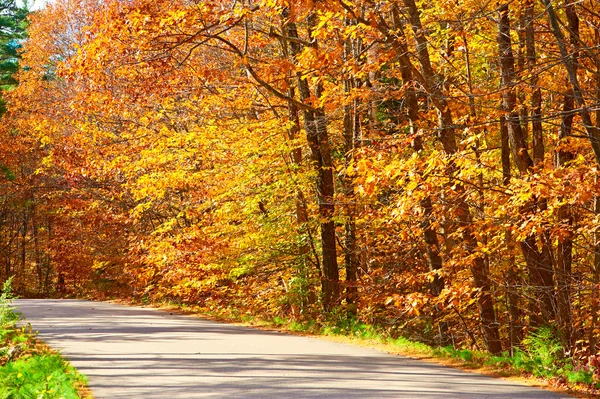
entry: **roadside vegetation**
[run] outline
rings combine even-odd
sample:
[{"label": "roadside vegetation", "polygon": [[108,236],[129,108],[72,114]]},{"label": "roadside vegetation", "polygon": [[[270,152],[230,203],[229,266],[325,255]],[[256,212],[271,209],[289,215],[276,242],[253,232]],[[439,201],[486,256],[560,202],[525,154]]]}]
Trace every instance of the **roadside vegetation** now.
[{"label": "roadside vegetation", "polygon": [[91,394],[87,393],[85,377],[76,371],[68,362],[38,339],[30,326],[21,326],[17,324],[19,316],[12,307],[11,280],[9,279],[4,284],[0,298],[0,399],[88,399],[92,398]]}]

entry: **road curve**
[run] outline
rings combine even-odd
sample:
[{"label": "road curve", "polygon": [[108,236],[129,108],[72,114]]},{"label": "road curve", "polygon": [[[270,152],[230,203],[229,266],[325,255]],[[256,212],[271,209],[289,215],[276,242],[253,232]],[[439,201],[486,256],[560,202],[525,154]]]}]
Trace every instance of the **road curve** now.
[{"label": "road curve", "polygon": [[371,399],[376,398],[413,399],[481,398],[496,399],[554,399],[567,397],[555,393],[372,350],[310,338],[233,326],[152,309],[78,300],[15,300],[16,306],[45,342],[58,349],[82,372],[88,376],[91,389],[97,399],[126,398],[130,399],[261,398]]}]

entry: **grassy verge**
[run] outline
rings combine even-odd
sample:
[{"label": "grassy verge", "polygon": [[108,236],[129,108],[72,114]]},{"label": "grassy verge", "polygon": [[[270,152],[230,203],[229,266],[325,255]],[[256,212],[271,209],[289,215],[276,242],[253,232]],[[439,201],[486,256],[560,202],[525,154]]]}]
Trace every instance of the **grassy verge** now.
[{"label": "grassy verge", "polygon": [[92,397],[86,387],[86,379],[58,354],[36,338],[30,327],[17,327],[18,316],[11,305],[10,279],[4,286],[0,299],[0,399],[91,399]]}]

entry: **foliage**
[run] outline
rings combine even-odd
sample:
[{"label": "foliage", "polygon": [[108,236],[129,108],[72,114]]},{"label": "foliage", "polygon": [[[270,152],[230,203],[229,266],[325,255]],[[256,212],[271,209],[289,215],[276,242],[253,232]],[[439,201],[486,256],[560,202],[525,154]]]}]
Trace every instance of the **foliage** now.
[{"label": "foliage", "polygon": [[58,354],[53,352],[46,346],[37,340],[30,327],[17,327],[16,321],[20,318],[11,305],[12,294],[11,289],[12,277],[5,281],[0,299],[0,398],[7,399],[35,398],[56,399],[76,398],[85,397],[79,393],[86,384],[85,378],[81,375]]},{"label": "foliage", "polygon": [[10,362],[0,368],[0,398],[6,399],[19,398],[60,398],[71,399],[80,398],[75,385],[81,383],[81,378],[57,353],[47,355],[36,355]]},{"label": "foliage", "polygon": [[[0,92],[12,88],[17,83],[13,75],[17,72],[19,55],[20,43],[25,38],[27,23],[26,18],[28,11],[26,7],[19,7],[15,0],[2,0],[0,3]],[[0,117],[6,110],[6,104],[0,96]]]},{"label": "foliage", "polygon": [[[58,0],[31,17],[16,88],[5,94],[10,106],[0,129],[0,210],[1,279],[15,275],[14,286],[19,294],[118,296],[183,304],[224,316],[277,320],[297,328],[369,337],[384,333],[450,349],[451,356],[478,361],[472,350],[486,350],[500,358],[508,350],[515,366],[540,375],[552,374],[566,357],[595,373],[600,327],[600,202],[599,165],[600,113],[595,112],[600,86],[598,1],[564,2],[557,9],[531,1],[481,4],[466,0],[426,4],[414,1],[290,2],[278,1]],[[587,371],[571,366],[571,381],[589,381]]]},{"label": "foliage", "polygon": [[323,334],[328,335],[344,335],[362,339],[380,339],[381,336],[372,325],[368,325],[345,312],[332,312],[329,316],[329,320],[327,321],[327,325],[323,330]]},{"label": "foliage", "polygon": [[563,351],[562,347],[552,328],[548,327],[541,327],[535,331],[531,332],[527,338],[523,340],[524,347],[535,364],[535,373],[543,375],[545,371],[550,369],[557,363],[559,358]]},{"label": "foliage", "polygon": [[14,299],[12,292],[12,283],[13,277],[9,277],[3,284],[2,290],[0,296],[0,326],[4,329],[11,326],[19,319],[19,315],[15,312],[12,306],[12,299]]},{"label": "foliage", "polygon": [[562,357],[562,347],[550,327],[543,327],[531,332],[524,341],[524,349],[515,349],[511,356],[506,351],[500,356],[494,356],[484,353],[467,349],[457,349],[451,346],[445,347],[434,351],[437,355],[462,361],[470,365],[480,366],[485,365],[507,370],[530,374],[537,377],[553,379],[575,385],[581,384],[585,386],[598,386],[600,382],[597,377],[596,369],[589,360],[586,362],[579,359],[567,358]]}]

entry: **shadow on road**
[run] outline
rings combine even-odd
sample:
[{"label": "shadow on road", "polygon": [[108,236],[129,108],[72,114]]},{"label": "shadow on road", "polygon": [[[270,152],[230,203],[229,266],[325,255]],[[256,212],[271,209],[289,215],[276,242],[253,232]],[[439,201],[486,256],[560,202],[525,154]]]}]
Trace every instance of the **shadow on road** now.
[{"label": "shadow on road", "polygon": [[91,387],[97,399],[128,398],[160,399],[221,398],[322,398],[327,399],[380,398],[418,399],[437,398],[548,399],[561,397],[549,392],[398,356],[392,356],[372,350],[308,338],[223,324],[151,309],[135,308],[111,304],[63,300],[58,301],[24,300],[16,302],[27,319],[51,345],[62,349],[72,363],[89,377]]}]

